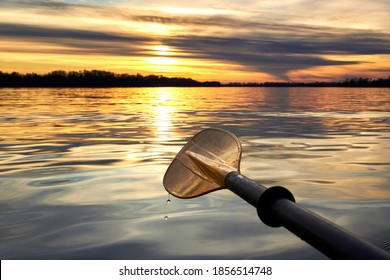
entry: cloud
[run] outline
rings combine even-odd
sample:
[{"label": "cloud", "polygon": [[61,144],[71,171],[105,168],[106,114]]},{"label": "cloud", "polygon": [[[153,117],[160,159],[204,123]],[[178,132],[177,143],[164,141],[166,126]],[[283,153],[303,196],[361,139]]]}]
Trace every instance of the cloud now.
[{"label": "cloud", "polygon": [[[63,47],[45,51],[68,54],[99,54],[134,57],[154,55],[150,45],[163,44],[169,46],[174,50],[169,54],[171,58],[200,59],[206,69],[210,62],[236,65],[249,71],[267,73],[283,79],[292,71],[324,66],[354,65],[371,62],[368,56],[390,55],[390,47],[388,33],[384,31],[341,26],[305,23],[305,17],[300,18],[287,13],[284,19],[281,12],[275,12],[275,7],[269,2],[260,5],[248,0],[242,10],[228,10],[239,5],[234,1],[217,1],[213,7],[220,7],[227,2],[227,9],[222,13],[179,13],[166,9],[159,10],[158,1],[149,2],[137,7],[129,2],[127,7],[104,4],[106,1],[92,1],[88,5],[81,1],[63,2],[51,1],[7,1],[0,2],[0,13],[3,6],[3,15],[13,7],[17,7],[20,17],[23,21],[16,23],[11,16],[0,21],[0,38],[35,42]],[[248,7],[267,7],[262,12],[252,11]],[[40,51],[26,48],[24,53]],[[309,5],[314,5],[314,1],[307,1]],[[69,18],[69,24],[62,22]],[[325,11],[320,13],[324,19]],[[270,13],[265,13],[268,6]]]},{"label": "cloud", "polygon": [[[274,38],[266,34],[258,34],[250,38],[242,38],[190,36],[178,36],[174,38],[169,38],[163,41],[167,44],[194,54],[199,58],[228,61],[247,66],[254,71],[266,72],[285,79],[288,71],[319,66],[342,65],[351,65],[360,63],[362,61],[340,60],[333,60],[325,59],[323,55],[335,54],[339,55],[366,54],[389,54],[390,50],[385,41],[378,36],[374,45],[366,43],[368,36],[361,34],[357,34],[340,38],[337,36],[329,36],[326,41],[315,41],[315,38],[306,37],[304,40],[297,40],[288,36],[281,38]],[[354,42],[356,46],[349,47],[350,41]]]},{"label": "cloud", "polygon": [[39,7],[39,8],[60,9],[65,9],[69,7],[75,6],[75,4],[70,4],[65,2],[55,1],[35,1],[21,0],[17,1],[11,0],[2,0],[4,1],[0,2],[0,6],[11,7],[20,7],[35,8]]},{"label": "cloud", "polygon": [[[341,65],[351,65],[360,63],[360,61],[342,60],[333,60],[325,59],[324,55],[334,54],[338,55],[373,54],[390,54],[390,48],[383,34],[351,33],[342,37],[337,34],[331,34],[314,36],[318,33],[311,33],[298,39],[294,35],[284,34],[271,34],[264,32],[259,32],[241,37],[218,37],[187,35],[174,35],[166,37],[149,37],[136,34],[118,34],[99,31],[76,29],[54,28],[17,24],[1,23],[0,28],[0,36],[32,40],[41,42],[54,43],[73,48],[73,50],[63,50],[64,53],[78,53],[107,54],[119,56],[145,55],[145,45],[160,41],[183,52],[180,57],[223,61],[244,66],[250,71],[258,71],[268,73],[286,80],[288,71],[320,66]],[[149,18],[141,17],[145,20],[152,20]],[[164,18],[163,22],[168,22]]]},{"label": "cloud", "polygon": [[129,36],[129,35],[124,36],[106,32],[102,32],[91,30],[75,29],[53,28],[46,27],[40,26],[35,26],[20,24],[14,24],[0,23],[0,35],[11,37],[16,37],[32,39],[46,38],[51,39],[82,39],[87,41],[91,40],[98,41],[104,41],[135,42],[141,42],[150,41],[150,39],[142,36],[134,35]]},{"label": "cloud", "polygon": [[[9,38],[14,38],[24,40],[36,41],[42,43],[47,43],[60,45],[69,47],[76,48],[78,53],[82,52],[85,50],[94,54],[99,53],[103,53],[115,55],[134,55],[139,54],[145,44],[150,43],[152,39],[137,35],[118,35],[106,32],[88,30],[76,29],[52,28],[40,26],[35,26],[19,24],[14,24],[0,23],[0,37]],[[57,50],[60,51],[66,52],[66,50]]]}]

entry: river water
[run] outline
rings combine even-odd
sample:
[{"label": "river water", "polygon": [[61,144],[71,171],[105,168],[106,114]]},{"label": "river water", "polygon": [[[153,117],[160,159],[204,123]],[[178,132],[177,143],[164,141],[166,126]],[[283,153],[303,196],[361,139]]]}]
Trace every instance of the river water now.
[{"label": "river water", "polygon": [[170,162],[188,139],[201,130],[210,127],[223,128],[237,135],[243,146],[241,173],[266,186],[283,185],[291,191],[299,203],[372,243],[380,245],[390,240],[390,140],[390,89],[308,88],[153,88],[57,89],[25,88],[21,89],[0,89],[0,259],[324,259],[323,255],[283,228],[268,228],[260,222],[253,207],[225,189],[205,196],[188,200],[181,200],[168,195],[162,186],[162,178]]}]

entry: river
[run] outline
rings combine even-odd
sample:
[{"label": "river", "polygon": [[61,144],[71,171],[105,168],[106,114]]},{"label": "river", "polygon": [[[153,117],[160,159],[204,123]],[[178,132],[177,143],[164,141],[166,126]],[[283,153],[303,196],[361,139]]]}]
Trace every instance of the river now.
[{"label": "river", "polygon": [[2,89],[0,95],[0,259],[325,259],[323,255],[283,228],[269,228],[260,222],[253,207],[225,189],[195,199],[183,200],[167,195],[161,181],[170,162],[188,139],[201,130],[210,127],[223,128],[235,134],[241,140],[243,151],[240,172],[266,186],[281,185],[289,189],[299,203],[372,243],[380,245],[390,240],[390,124],[390,89],[360,88],[106,88],[99,89],[42,88]]}]

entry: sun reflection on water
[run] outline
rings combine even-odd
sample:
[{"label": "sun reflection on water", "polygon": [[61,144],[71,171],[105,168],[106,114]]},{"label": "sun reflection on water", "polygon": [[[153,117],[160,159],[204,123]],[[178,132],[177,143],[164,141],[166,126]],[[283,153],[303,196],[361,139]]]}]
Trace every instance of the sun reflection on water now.
[{"label": "sun reflection on water", "polygon": [[165,88],[155,88],[156,96],[153,102],[155,103],[153,107],[155,115],[153,119],[154,123],[153,125],[154,129],[154,136],[157,142],[161,142],[163,143],[169,140],[173,133],[172,114],[174,114],[174,108],[170,102],[174,93],[173,89]]}]

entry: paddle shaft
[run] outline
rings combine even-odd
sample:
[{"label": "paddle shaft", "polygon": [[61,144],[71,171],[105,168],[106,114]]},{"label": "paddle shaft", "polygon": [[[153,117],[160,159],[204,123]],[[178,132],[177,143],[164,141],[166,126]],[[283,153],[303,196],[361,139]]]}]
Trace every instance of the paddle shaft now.
[{"label": "paddle shaft", "polygon": [[266,224],[273,227],[283,226],[290,231],[327,256],[332,259],[360,259],[364,260],[373,259],[390,259],[390,254],[378,247],[366,242],[327,220],[295,203],[294,198],[288,190],[282,187],[275,187],[267,188],[259,184],[237,172],[231,172],[225,178],[225,186],[233,192],[255,207],[261,220]]}]

